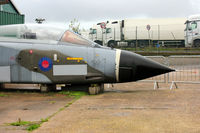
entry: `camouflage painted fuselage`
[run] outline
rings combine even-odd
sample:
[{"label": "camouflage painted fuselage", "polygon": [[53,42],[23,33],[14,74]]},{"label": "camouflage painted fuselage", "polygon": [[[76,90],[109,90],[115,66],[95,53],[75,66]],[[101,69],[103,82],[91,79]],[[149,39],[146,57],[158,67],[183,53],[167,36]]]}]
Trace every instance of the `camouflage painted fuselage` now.
[{"label": "camouflage painted fuselage", "polygon": [[116,82],[116,51],[108,48],[101,48],[87,47],[65,43],[49,44],[40,43],[17,42],[0,42],[0,71],[1,73],[0,78],[0,82],[7,83],[45,83],[49,84],[53,83],[76,84],[106,83],[111,83]]},{"label": "camouflage painted fuselage", "polygon": [[0,83],[30,83],[53,84],[83,84],[106,83],[118,83],[135,81],[140,80],[154,76],[173,71],[173,70],[146,58],[131,52],[123,51],[117,49],[113,49],[105,47],[90,47],[84,46],[68,43],[59,42],[55,43],[19,42],[6,42],[0,41]]}]

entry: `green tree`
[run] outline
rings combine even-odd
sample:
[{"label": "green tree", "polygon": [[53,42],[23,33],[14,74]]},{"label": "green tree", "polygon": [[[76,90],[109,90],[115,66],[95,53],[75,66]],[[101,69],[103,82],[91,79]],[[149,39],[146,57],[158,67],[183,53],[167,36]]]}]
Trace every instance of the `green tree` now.
[{"label": "green tree", "polygon": [[78,20],[77,19],[73,19],[72,22],[71,20],[69,26],[70,30],[74,31],[76,33],[80,34],[80,24]]}]

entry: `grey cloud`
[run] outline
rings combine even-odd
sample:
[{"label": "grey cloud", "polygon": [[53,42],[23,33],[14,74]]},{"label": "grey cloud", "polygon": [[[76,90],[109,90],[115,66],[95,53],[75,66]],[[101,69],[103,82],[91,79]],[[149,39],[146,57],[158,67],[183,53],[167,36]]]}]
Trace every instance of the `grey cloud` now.
[{"label": "grey cloud", "polygon": [[71,21],[74,17],[81,21],[95,21],[111,19],[135,18],[140,17],[148,17],[152,18],[159,17],[186,17],[192,14],[196,14],[200,11],[198,6],[195,6],[200,4],[200,0],[97,0],[99,1],[93,0],[59,0],[55,1],[45,0],[14,0],[14,1],[21,12],[25,14],[27,22],[33,22],[36,17],[40,17],[45,18],[49,21],[66,22]]}]

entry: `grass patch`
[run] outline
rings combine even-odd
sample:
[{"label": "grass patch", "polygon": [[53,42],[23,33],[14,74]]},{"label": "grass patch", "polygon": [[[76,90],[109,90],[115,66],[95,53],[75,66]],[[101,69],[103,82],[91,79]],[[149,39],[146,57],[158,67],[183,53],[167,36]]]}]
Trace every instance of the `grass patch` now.
[{"label": "grass patch", "polygon": [[200,51],[200,48],[178,48],[174,47],[170,48],[162,47],[156,48],[158,47],[145,47],[143,48],[137,47],[137,50],[136,48],[126,47],[118,47],[123,50],[134,51],[184,51],[182,52],[188,51],[186,52],[191,51]]},{"label": "grass patch", "polygon": [[9,125],[15,126],[19,126],[26,127],[27,132],[28,131],[32,131],[40,127],[41,124],[48,121],[48,119],[41,119],[41,121],[37,122],[23,121],[22,122],[20,118],[17,122],[10,123]]},{"label": "grass patch", "polygon": [[0,97],[7,97],[9,95],[4,94],[0,94]]},{"label": "grass patch", "polygon": [[55,104],[56,102],[55,101],[51,101],[50,104]]},{"label": "grass patch", "polygon": [[58,93],[65,95],[66,95],[70,97],[75,97],[75,99],[78,99],[82,97],[83,96],[87,95],[87,93],[86,92],[76,91],[62,91]]},{"label": "grass patch", "polygon": [[28,121],[18,121],[16,122],[10,123],[10,125],[15,126],[21,126],[30,125],[32,123]]},{"label": "grass patch", "polygon": [[43,123],[48,121],[48,118],[44,119],[41,119],[42,124]]},{"label": "grass patch", "polygon": [[135,49],[137,48],[131,48],[129,47],[125,48],[125,47],[120,49],[125,50],[126,50],[137,53],[138,54],[145,56],[163,56],[178,55],[200,55],[200,48],[173,48],[159,47],[161,48],[151,47],[139,48]]},{"label": "grass patch", "polygon": [[16,122],[10,123],[10,125],[15,126],[23,126],[27,127],[26,130],[31,131],[32,131],[40,127],[41,123],[44,123],[41,121],[36,123],[36,122],[25,121],[21,121],[20,119]]},{"label": "grass patch", "polygon": [[27,129],[28,131],[32,131],[40,127],[41,124],[32,124],[34,125],[30,125]]}]

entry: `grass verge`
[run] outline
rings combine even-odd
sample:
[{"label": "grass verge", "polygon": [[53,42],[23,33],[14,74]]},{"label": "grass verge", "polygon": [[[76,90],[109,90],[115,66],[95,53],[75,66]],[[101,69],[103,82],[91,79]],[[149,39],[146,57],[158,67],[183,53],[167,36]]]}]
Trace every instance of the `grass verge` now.
[{"label": "grass verge", "polygon": [[123,50],[134,51],[182,51],[183,52],[188,51],[186,52],[193,51],[199,51],[200,49],[200,48],[178,48],[174,47],[170,48],[169,46],[169,48],[165,47],[158,47],[160,48],[154,47],[149,47],[139,48],[139,46],[136,50],[136,48],[126,47],[118,47]]},{"label": "grass verge", "polygon": [[126,50],[137,53],[138,54],[145,56],[164,56],[179,55],[200,55],[200,51],[199,53],[200,49],[199,48],[193,49],[195,48],[161,48],[163,47],[159,48],[153,48],[155,47],[150,48],[146,47],[147,48],[136,48],[138,49],[132,48],[121,48],[122,50]]},{"label": "grass verge", "polygon": [[0,97],[7,97],[9,95],[4,94],[0,94]]}]

